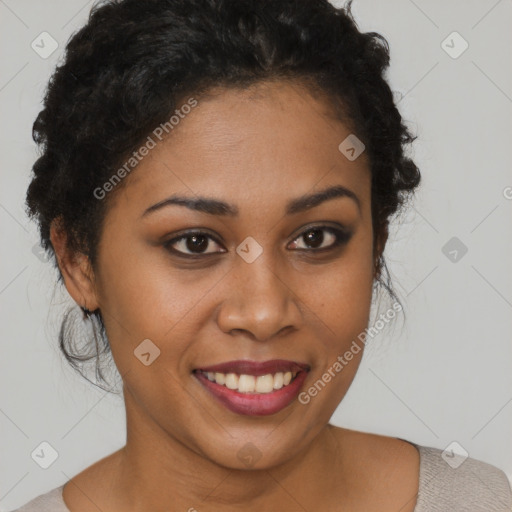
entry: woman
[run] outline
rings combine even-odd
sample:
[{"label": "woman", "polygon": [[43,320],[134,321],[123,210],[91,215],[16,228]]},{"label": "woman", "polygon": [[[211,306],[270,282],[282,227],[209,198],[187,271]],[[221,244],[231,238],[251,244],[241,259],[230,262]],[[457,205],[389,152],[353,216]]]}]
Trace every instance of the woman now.
[{"label": "woman", "polygon": [[[493,466],[471,458],[449,465],[440,450],[399,439],[335,427],[328,422],[352,383],[363,353],[373,293],[381,284],[395,301],[390,311],[400,310],[387,275],[383,255],[391,217],[401,210],[420,182],[419,170],[403,151],[415,139],[406,129],[383,74],[389,63],[388,45],[382,35],[359,32],[348,7],[338,10],[326,1],[198,0],[128,0],[107,2],[93,9],[88,24],[69,41],[65,60],[51,80],[43,109],[34,125],[35,139],[43,149],[27,194],[28,212],[38,220],[43,245],[53,256],[66,290],[97,329],[96,348],[111,352],[122,379],[127,421],[127,445],[87,468],[65,484],[29,502],[20,511],[302,511],[413,511],[512,510],[512,494],[504,472]],[[66,318],[61,331],[61,348],[75,366],[80,356],[70,352]]]}]

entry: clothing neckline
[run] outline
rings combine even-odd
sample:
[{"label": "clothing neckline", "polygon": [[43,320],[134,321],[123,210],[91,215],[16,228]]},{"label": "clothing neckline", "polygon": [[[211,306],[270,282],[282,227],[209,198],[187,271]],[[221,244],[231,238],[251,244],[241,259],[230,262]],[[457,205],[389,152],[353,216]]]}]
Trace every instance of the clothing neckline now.
[{"label": "clothing neckline", "polygon": [[[413,512],[419,512],[418,506],[420,501],[420,496],[422,492],[421,485],[422,481],[421,481],[423,465],[424,463],[422,450],[420,445],[406,439],[400,438],[395,438],[405,442],[411,445],[415,448],[418,453],[419,457],[419,468],[417,476],[418,482],[418,491],[416,495],[416,500],[415,507]],[[59,493],[61,503],[64,508],[63,512],[71,512],[67,506],[64,500],[63,496],[63,492],[64,486],[69,482],[65,482],[55,490]]]}]

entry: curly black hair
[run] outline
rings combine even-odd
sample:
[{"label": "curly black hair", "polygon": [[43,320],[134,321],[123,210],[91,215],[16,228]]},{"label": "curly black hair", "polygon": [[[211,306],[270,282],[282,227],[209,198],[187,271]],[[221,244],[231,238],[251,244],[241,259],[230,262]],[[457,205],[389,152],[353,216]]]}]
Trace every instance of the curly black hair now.
[{"label": "curly black hair", "polygon": [[[26,198],[28,215],[37,219],[42,244],[62,277],[50,239],[50,224],[56,219],[65,231],[69,248],[87,255],[94,270],[103,219],[114,194],[102,201],[94,194],[157,126],[167,121],[184,98],[206,94],[214,88],[243,88],[267,80],[293,80],[307,86],[312,93],[329,98],[339,119],[346,123],[365,145],[372,176],[372,219],[375,237],[382,236],[392,216],[401,210],[420,182],[420,170],[405,153],[405,147],[416,139],[403,123],[384,73],[390,62],[388,42],[376,32],[360,33],[351,11],[352,0],[339,9],[326,0],[106,0],[93,5],[87,24],[69,39],[62,65],[57,67],[48,84],[42,109],[33,124],[33,137],[40,150]],[[85,356],[67,346],[73,333],[68,324],[69,310],[61,325],[60,346],[67,359],[76,369],[93,356]],[[395,297],[382,253],[377,264],[377,281]],[[96,339],[96,356],[109,350],[100,309],[93,312],[100,329],[101,343]],[[103,381],[101,369],[96,366],[96,376]]]}]

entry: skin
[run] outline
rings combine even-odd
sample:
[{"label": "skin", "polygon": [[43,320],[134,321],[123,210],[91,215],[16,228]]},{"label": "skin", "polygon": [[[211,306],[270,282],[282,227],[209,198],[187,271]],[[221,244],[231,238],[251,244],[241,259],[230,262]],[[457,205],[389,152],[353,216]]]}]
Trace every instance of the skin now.
[{"label": "skin", "polygon": [[[236,359],[288,359],[311,365],[303,390],[317,381],[368,325],[376,258],[385,245],[386,234],[381,232],[375,245],[371,219],[370,166],[365,154],[350,162],[337,147],[352,131],[332,116],[330,104],[295,83],[261,83],[244,91],[226,90],[202,99],[174,131],[145,157],[111,197],[94,272],[85,256],[67,251],[65,234],[53,223],[51,237],[68,292],[78,304],[102,312],[114,359],[122,377],[127,420],[127,445],[82,472],[65,485],[63,496],[70,511],[234,511],[289,510],[413,511],[418,489],[419,454],[411,444],[392,438],[330,426],[329,419],[351,385],[362,357],[363,349],[305,406],[296,400],[275,415],[252,417],[233,413],[216,401],[193,375],[192,369]],[[215,197],[237,207],[239,214],[235,217],[208,214],[173,205],[143,216],[145,209],[175,194]],[[189,261],[171,253],[163,244],[187,229],[207,230],[213,238],[202,248],[203,258]],[[332,198],[307,211],[285,215],[286,202],[334,185],[344,186],[357,196],[359,203],[349,197]],[[303,236],[313,224],[350,229],[352,237],[338,248],[317,252]],[[249,264],[234,251],[250,235],[263,248],[263,254]],[[145,367],[133,352],[144,339],[149,339],[161,350],[158,358]],[[236,454],[250,441],[261,457],[249,470]],[[335,239],[324,229],[322,247],[328,248]],[[183,241],[171,246],[187,254],[192,250]]]}]

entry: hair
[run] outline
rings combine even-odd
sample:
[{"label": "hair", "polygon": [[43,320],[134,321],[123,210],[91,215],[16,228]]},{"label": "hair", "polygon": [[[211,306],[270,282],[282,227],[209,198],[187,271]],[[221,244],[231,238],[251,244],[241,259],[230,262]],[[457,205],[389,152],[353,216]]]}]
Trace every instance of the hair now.
[{"label": "hair", "polygon": [[[289,80],[306,86],[312,95],[321,95],[331,101],[336,116],[347,123],[364,145],[371,169],[371,208],[375,240],[385,231],[392,216],[400,212],[420,182],[420,170],[405,153],[406,146],[416,139],[404,125],[384,74],[390,63],[389,46],[384,36],[374,32],[360,32],[351,12],[351,0],[341,9],[323,0],[109,0],[96,3],[91,10],[87,23],[69,39],[62,64],[56,67],[45,92],[43,107],[33,125],[32,135],[41,152],[32,169],[33,175],[26,197],[27,214],[37,220],[42,245],[62,277],[50,239],[50,225],[55,220],[66,233],[68,249],[87,255],[94,270],[105,216],[114,196],[99,201],[93,191],[106,182],[157,126],[167,121],[184,98],[206,94],[214,89],[242,89],[267,81]],[[95,354],[79,354],[70,341],[73,335],[69,322],[70,310],[64,315],[59,336],[60,348],[71,365],[80,372],[81,363],[96,357],[96,378],[105,383],[98,361],[100,355],[110,350],[100,309],[90,312],[82,308],[86,317],[94,316],[98,327],[94,331]],[[377,281],[396,299],[382,251],[377,262]]]}]

